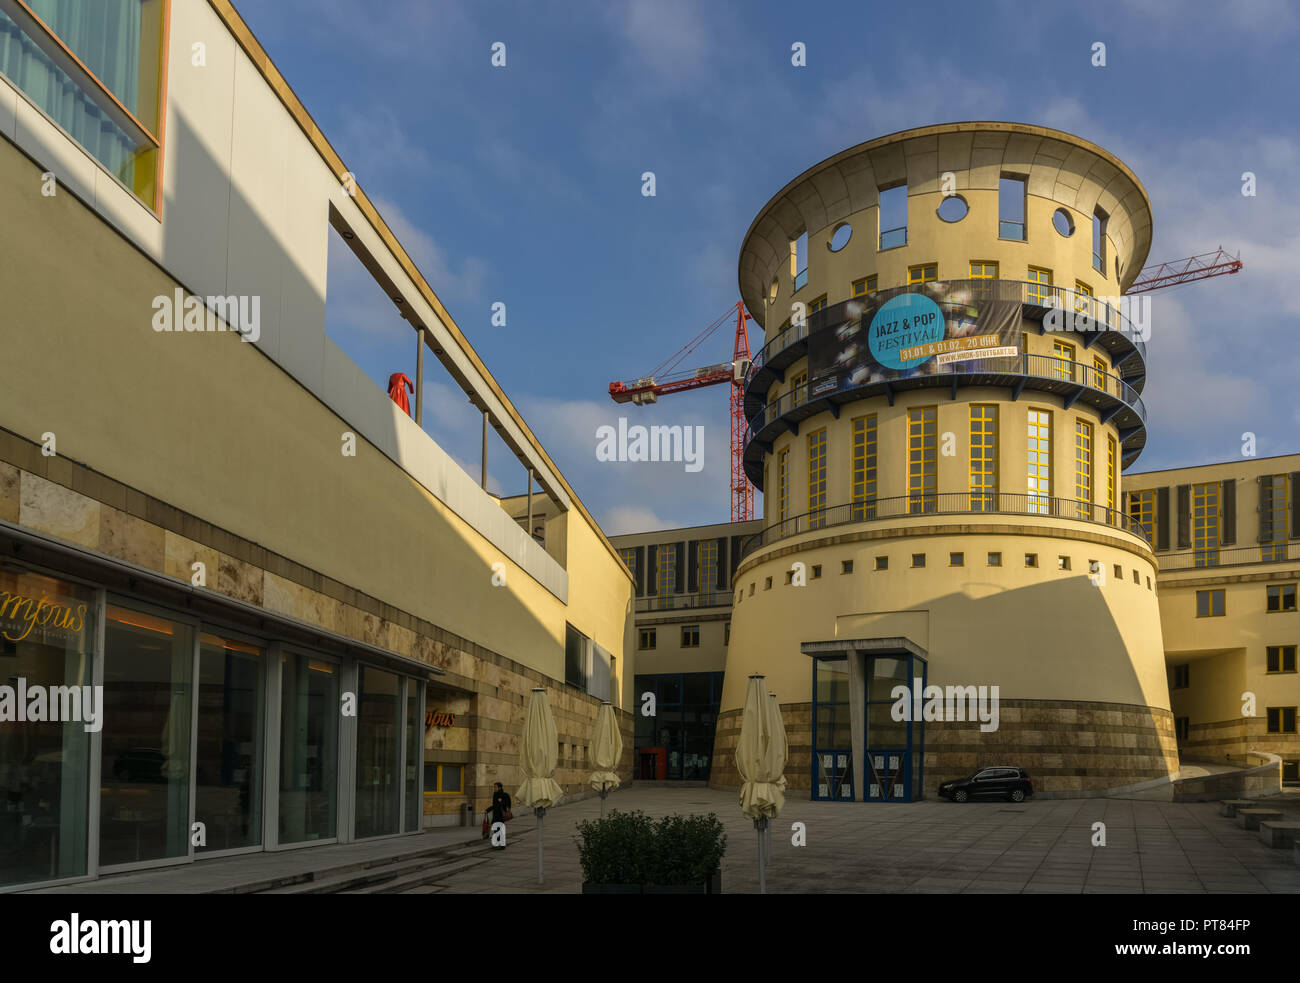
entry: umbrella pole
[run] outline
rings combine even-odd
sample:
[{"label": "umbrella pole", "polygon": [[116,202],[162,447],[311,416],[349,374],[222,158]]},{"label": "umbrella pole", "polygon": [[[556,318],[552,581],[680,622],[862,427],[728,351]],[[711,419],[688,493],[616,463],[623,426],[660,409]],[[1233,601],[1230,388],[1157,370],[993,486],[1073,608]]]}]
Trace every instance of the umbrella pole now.
[{"label": "umbrella pole", "polygon": [[545,808],[537,808],[534,810],[537,818],[538,846],[537,856],[538,860],[538,884],[543,885],[543,823],[545,812]]},{"label": "umbrella pole", "polygon": [[756,831],[758,835],[758,858],[760,889],[760,894],[765,894],[765,882],[764,829],[766,822],[765,818],[754,819]]}]

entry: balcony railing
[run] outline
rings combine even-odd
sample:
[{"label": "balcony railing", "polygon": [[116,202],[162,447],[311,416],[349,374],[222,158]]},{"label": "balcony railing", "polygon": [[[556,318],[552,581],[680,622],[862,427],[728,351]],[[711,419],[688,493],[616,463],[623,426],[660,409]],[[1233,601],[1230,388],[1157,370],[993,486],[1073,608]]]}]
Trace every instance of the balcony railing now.
[{"label": "balcony railing", "polygon": [[905,226],[887,230],[882,230],[880,237],[880,244],[879,249],[883,251],[901,246],[906,245],[907,241],[907,228]]},{"label": "balcony railing", "polygon": [[[976,372],[980,374],[1001,373],[1047,379],[1057,379],[1083,386],[1114,396],[1132,408],[1141,420],[1146,420],[1145,404],[1135,389],[1118,376],[1103,372],[1086,363],[1040,355],[1026,355],[1022,354],[980,359],[976,361],[950,363],[931,375],[948,377]],[[872,383],[850,384],[846,379],[832,381],[831,385],[815,380],[795,388],[763,407],[749,423],[746,435],[746,445],[764,428],[790,411],[811,401],[834,393],[863,387]]]},{"label": "balcony railing", "polygon": [[1281,542],[1242,547],[1201,549],[1157,555],[1160,572],[1175,570],[1232,566],[1247,564],[1293,562],[1300,561],[1300,542]]},{"label": "balcony railing", "polygon": [[691,594],[674,594],[636,599],[635,609],[637,613],[657,611],[682,610],[722,606],[729,606],[732,602],[731,591],[713,591]]},{"label": "balcony railing", "polygon": [[[1100,302],[1095,297],[1062,287],[1031,282],[995,279],[938,282],[942,284],[957,284],[959,289],[969,289],[976,300],[1016,300],[1025,305],[1037,308],[1059,307],[1064,310],[1086,313],[1107,329],[1122,332],[1130,341],[1145,362],[1147,351],[1145,341],[1137,336],[1131,320],[1113,305]],[[810,331],[837,323],[836,317],[845,315],[845,307],[850,303],[862,305],[868,298],[860,297],[830,307],[791,325],[771,339],[753,358],[747,383],[774,356],[807,337]],[[870,303],[882,302],[890,296],[891,291],[874,291]],[[899,288],[891,293],[906,292],[908,288]]]},{"label": "balcony railing", "polygon": [[847,524],[931,515],[978,514],[1003,514],[1045,516],[1091,522],[1117,528],[1145,539],[1143,526],[1121,511],[1082,501],[1024,493],[967,493],[920,494],[877,499],[828,507],[776,522],[745,541],[740,548],[742,557],[774,542],[805,533]]}]

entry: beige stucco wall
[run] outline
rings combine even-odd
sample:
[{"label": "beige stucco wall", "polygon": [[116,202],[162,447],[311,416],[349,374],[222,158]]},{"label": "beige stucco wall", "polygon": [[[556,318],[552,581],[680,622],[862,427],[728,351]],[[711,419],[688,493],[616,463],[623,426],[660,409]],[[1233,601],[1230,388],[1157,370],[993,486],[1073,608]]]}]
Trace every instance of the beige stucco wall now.
[{"label": "beige stucco wall", "polygon": [[[165,334],[152,331],[153,297],[172,296],[178,284],[68,193],[45,198],[38,193],[40,168],[0,139],[0,185],[7,230],[24,248],[9,251],[0,272],[6,324],[0,424],[33,442],[55,433],[58,453],[548,675],[563,680],[566,619],[623,662],[631,582],[615,557],[584,519],[568,523],[566,548],[571,598],[567,605],[358,434],[355,457],[342,456],[342,434],[354,429],[259,350],[230,333]],[[492,586],[492,564],[506,563],[507,586]],[[390,426],[404,425],[399,409],[389,403]]]}]

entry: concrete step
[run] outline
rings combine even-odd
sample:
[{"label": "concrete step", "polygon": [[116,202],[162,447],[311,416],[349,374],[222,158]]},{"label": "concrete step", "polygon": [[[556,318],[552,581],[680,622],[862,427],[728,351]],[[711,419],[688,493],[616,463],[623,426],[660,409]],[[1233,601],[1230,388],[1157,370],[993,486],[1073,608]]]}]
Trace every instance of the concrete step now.
[{"label": "concrete step", "polygon": [[1235,818],[1238,810],[1244,808],[1251,808],[1257,804],[1252,800],[1244,799],[1231,799],[1229,800],[1221,800],[1220,805],[1220,815],[1230,818]]},{"label": "concrete step", "polygon": [[414,868],[403,876],[371,884],[355,889],[337,892],[347,894],[389,894],[406,893],[438,882],[450,876],[480,865],[487,862],[488,858],[484,856],[479,858],[467,858],[436,865]]},{"label": "concrete step", "polygon": [[1281,820],[1284,814],[1280,810],[1264,808],[1246,808],[1237,810],[1235,818],[1240,827],[1247,830],[1258,830],[1261,822],[1266,821]]},{"label": "concrete step", "polygon": [[[468,850],[464,847],[454,847],[411,856],[386,858],[363,865],[355,865],[349,868],[315,872],[310,878],[260,892],[268,894],[311,894],[342,893],[388,882],[416,872],[444,866],[462,859]],[[469,847],[468,852],[486,852],[486,847],[477,848]]]},{"label": "concrete step", "polygon": [[1261,840],[1271,847],[1280,848],[1286,848],[1300,843],[1300,822],[1273,820],[1267,820],[1259,823],[1259,833]]}]

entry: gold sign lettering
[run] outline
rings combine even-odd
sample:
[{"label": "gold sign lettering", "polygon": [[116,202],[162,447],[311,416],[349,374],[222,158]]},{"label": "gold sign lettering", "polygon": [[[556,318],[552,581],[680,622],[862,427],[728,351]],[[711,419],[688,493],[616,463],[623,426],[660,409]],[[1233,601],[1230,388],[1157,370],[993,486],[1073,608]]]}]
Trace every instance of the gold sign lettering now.
[{"label": "gold sign lettering", "polygon": [[25,640],[35,627],[64,630],[77,633],[85,627],[86,605],[82,603],[75,606],[54,603],[43,594],[39,599],[6,591],[0,589],[0,635],[11,643]]}]

